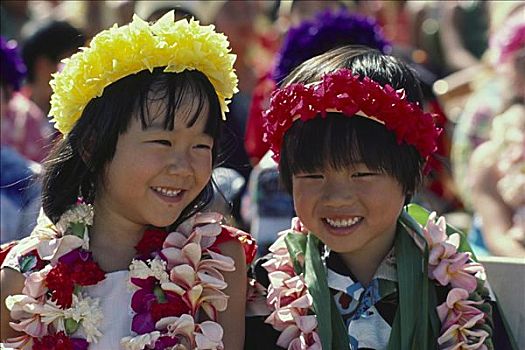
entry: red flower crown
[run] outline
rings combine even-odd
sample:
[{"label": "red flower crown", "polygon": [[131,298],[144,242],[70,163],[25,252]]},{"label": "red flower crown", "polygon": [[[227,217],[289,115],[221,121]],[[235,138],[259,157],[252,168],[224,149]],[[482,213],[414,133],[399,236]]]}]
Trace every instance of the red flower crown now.
[{"label": "red flower crown", "polygon": [[324,75],[321,81],[313,84],[292,84],[284,88],[275,90],[272,94],[269,110],[265,113],[265,130],[264,141],[268,143],[274,154],[273,159],[279,163],[283,137],[285,133],[297,119],[307,121],[318,116],[325,117],[327,112],[336,111],[351,117],[357,114],[372,119],[385,125],[388,130],[393,131],[396,135],[398,143],[404,142],[415,147],[421,155],[425,159],[437,149],[437,139],[442,129],[436,127],[432,114],[423,112],[417,104],[407,101],[404,90],[396,91],[389,84],[383,87],[376,82],[367,77],[362,79],[347,69],[341,69],[334,72]]}]

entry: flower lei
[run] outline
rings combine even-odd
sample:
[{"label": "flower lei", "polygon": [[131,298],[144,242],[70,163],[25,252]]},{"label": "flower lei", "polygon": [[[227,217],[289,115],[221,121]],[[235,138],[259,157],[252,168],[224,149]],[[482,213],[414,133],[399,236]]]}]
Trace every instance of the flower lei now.
[{"label": "flower lei", "polygon": [[[234,260],[217,252],[213,246],[222,230],[220,214],[206,213],[193,216],[178,227],[176,232],[167,233],[159,230],[146,230],[143,237],[136,247],[138,256],[131,262],[129,280],[131,287],[135,290],[130,304],[135,313],[131,328],[135,335],[122,338],[120,345],[129,350],[152,349],[171,349],[174,345],[179,349],[223,349],[223,329],[216,321],[219,312],[226,310],[228,297],[221,291],[227,286],[221,271],[235,271]],[[55,226],[46,217],[40,217],[38,225],[30,239],[36,239],[37,244],[23,252],[19,260],[20,271],[27,276],[22,294],[9,296],[5,301],[14,322],[9,323],[12,328],[26,334],[8,340],[4,345],[22,349],[58,349],[85,350],[102,336],[102,332],[97,328],[103,317],[98,298],[89,298],[83,291],[83,287],[97,284],[105,278],[105,274],[95,262],[89,249],[88,227],[92,225],[93,209],[91,205],[80,202],[62,216]],[[203,312],[209,320],[200,323],[196,321]],[[79,333],[84,334],[86,338],[78,337]]]},{"label": "flower lei", "polygon": [[215,88],[220,104],[223,117],[228,110],[227,104],[237,90],[238,80],[233,68],[236,56],[230,53],[229,43],[225,35],[215,32],[213,25],[201,26],[198,21],[184,19],[174,22],[174,12],[170,11],[153,24],[149,24],[134,14],[132,23],[120,27],[114,26],[97,34],[91,41],[89,47],[63,60],[64,65],[62,70],[54,75],[50,83],[53,89],[50,114],[56,128],[64,134],[68,133],[79,118],[88,102],[94,98],[102,95],[104,89],[114,82],[124,77],[147,69],[151,71],[156,67],[166,67],[164,72],[181,72],[185,70],[197,70],[205,74]]},{"label": "flower lei", "polygon": [[310,85],[292,84],[284,88],[275,90],[272,94],[270,107],[266,114],[265,127],[265,141],[269,143],[274,155],[274,159],[278,162],[280,158],[280,151],[284,134],[292,125],[295,120],[307,121],[320,115],[325,118],[327,112],[335,110],[350,117],[357,114],[376,120],[395,133],[399,144],[403,141],[415,147],[423,158],[427,158],[437,148],[437,139],[441,130],[435,126],[432,114],[423,112],[420,107],[407,101],[404,91],[396,91],[388,84],[383,87],[368,77],[361,78],[347,69],[340,69],[334,72],[324,75],[321,81]]},{"label": "flower lei", "polygon": [[[431,213],[423,230],[430,250],[428,277],[438,285],[450,287],[446,301],[436,308],[441,325],[437,341],[439,349],[492,349],[490,317],[490,306],[484,302],[487,292],[483,285],[483,280],[476,277],[483,277],[484,271],[483,265],[471,261],[471,253],[458,251],[460,237],[457,232],[447,237],[445,217],[440,217],[436,222],[436,213]],[[290,350],[309,349],[314,350],[323,349],[319,335],[317,317],[312,309],[313,300],[303,275],[295,272],[294,263],[285,241],[287,234],[308,235],[307,231],[296,217],[292,222],[292,231],[283,231],[276,242],[270,248],[273,257],[262,266],[268,270],[270,283],[267,296],[267,303],[274,311],[268,316],[265,322],[270,324],[281,333],[276,344]],[[301,256],[298,261],[304,264]]]}]

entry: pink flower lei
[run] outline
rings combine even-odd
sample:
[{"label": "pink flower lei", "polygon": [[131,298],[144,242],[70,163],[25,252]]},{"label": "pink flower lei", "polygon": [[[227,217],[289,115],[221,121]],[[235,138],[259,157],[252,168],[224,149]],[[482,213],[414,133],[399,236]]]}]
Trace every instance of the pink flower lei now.
[{"label": "pink flower lei", "polygon": [[[447,236],[445,218],[441,217],[436,221],[435,211],[429,217],[423,232],[430,248],[429,267],[429,278],[441,286],[450,286],[446,301],[437,307],[437,313],[441,323],[438,341],[438,349],[488,349],[484,343],[490,336],[486,325],[487,313],[483,311],[487,307],[477,291],[484,286],[478,285],[478,276],[482,277],[484,270],[482,265],[471,261],[471,253],[458,251],[460,237],[457,233]],[[313,302],[302,274],[297,275],[285,243],[284,238],[289,231],[283,231],[276,242],[270,248],[273,257],[263,265],[268,272],[270,283],[267,296],[267,303],[273,311],[265,320],[281,333],[276,344],[290,350],[313,350],[322,349],[317,327],[317,320],[312,308]],[[309,234],[298,219],[293,218],[291,234]]]},{"label": "pink flower lei", "polygon": [[404,91],[396,91],[388,84],[383,87],[368,77],[362,79],[347,69],[340,69],[334,72],[324,75],[320,82],[308,85],[298,84],[292,84],[282,89],[275,90],[272,94],[270,106],[265,115],[265,142],[269,143],[270,147],[274,154],[274,160],[279,161],[282,142],[285,133],[297,119],[307,121],[318,116],[325,117],[327,112],[334,111],[340,112],[350,117],[357,114],[376,120],[395,133],[399,144],[403,141],[415,147],[424,159],[435,151],[440,130],[435,125],[433,117],[430,113],[425,113],[416,104],[408,102]]},{"label": "pink flower lei", "polygon": [[[158,230],[147,230],[136,248],[139,255],[131,262],[129,275],[131,287],[135,289],[131,303],[135,313],[132,323],[132,335],[121,339],[121,346],[128,350],[151,349],[213,349],[223,349],[223,329],[217,322],[218,312],[226,310],[228,297],[221,291],[227,286],[221,271],[235,271],[234,260],[217,252],[213,245],[222,230],[220,223],[223,217],[215,212],[195,215],[179,226],[176,231],[168,234]],[[89,249],[88,227],[92,224],[93,210],[90,205],[80,202],[62,216],[55,226],[46,217],[42,216],[19,260],[20,270],[27,276],[22,294],[9,296],[5,301],[14,322],[10,322],[11,328],[26,334],[9,340],[3,345],[20,349],[47,349],[54,348],[78,350],[88,349],[90,343],[96,343],[102,334],[98,327],[103,317],[98,298],[91,298],[84,293],[82,287],[96,284],[105,278],[105,274],[93,259]],[[206,314],[208,321],[198,322],[199,317]],[[79,330],[85,337],[75,336]]]}]

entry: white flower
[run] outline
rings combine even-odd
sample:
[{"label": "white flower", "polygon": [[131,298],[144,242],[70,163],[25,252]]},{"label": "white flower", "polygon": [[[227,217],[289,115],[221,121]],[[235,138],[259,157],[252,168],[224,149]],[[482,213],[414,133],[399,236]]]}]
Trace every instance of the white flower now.
[{"label": "white flower", "polygon": [[169,282],[169,276],[167,272],[166,273],[167,265],[165,261],[161,259],[156,257],[156,258],[150,261],[148,261],[150,264],[150,268],[153,276],[162,283],[167,282]]},{"label": "white flower", "polygon": [[169,276],[166,270],[166,263],[158,257],[152,260],[148,260],[147,263],[143,261],[139,260],[133,260],[130,266],[130,278],[146,279],[149,277],[154,277],[163,283],[165,282],[169,282]]},{"label": "white flower", "polygon": [[155,331],[153,332],[144,334],[134,337],[129,336],[122,338],[120,343],[122,347],[127,350],[141,350],[147,347],[152,348],[160,336],[160,331]]},{"label": "white flower", "polygon": [[100,308],[98,298],[80,297],[73,295],[72,307],[64,311],[65,318],[70,318],[80,323],[86,335],[87,341],[91,343],[96,343],[102,334],[97,327],[101,322],[103,318],[103,314]]},{"label": "white flower", "polygon": [[93,225],[93,219],[94,213],[92,205],[83,203],[75,205],[72,209],[65,212],[61,217],[59,221],[56,225],[57,229],[61,232],[64,233],[68,230],[70,223],[77,223],[89,226]]}]

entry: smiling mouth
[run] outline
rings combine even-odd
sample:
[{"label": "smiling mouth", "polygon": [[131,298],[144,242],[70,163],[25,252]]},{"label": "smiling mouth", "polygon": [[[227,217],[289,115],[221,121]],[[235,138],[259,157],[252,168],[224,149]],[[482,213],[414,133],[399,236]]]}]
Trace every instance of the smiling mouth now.
[{"label": "smiling mouth", "polygon": [[154,191],[164,196],[172,198],[176,197],[183,191],[182,189],[178,189],[163,187],[155,186],[157,187],[151,187],[153,191]]},{"label": "smiling mouth", "polygon": [[337,218],[339,219],[325,218],[322,219],[326,224],[335,229],[348,228],[355,226],[357,224],[362,221],[363,217],[359,216],[354,216],[356,217],[351,217],[343,219]]}]

